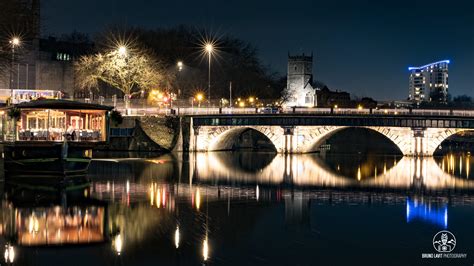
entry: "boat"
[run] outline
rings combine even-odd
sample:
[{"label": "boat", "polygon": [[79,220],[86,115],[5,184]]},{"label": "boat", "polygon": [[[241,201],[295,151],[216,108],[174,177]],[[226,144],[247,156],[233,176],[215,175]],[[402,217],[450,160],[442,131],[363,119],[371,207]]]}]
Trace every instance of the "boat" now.
[{"label": "boat", "polygon": [[2,149],[2,156],[4,160],[5,178],[6,183],[47,189],[60,187],[82,185],[87,182],[86,174],[92,157],[92,150],[97,146],[106,144],[108,140],[109,124],[108,119],[112,107],[66,100],[46,99],[41,99],[8,106],[0,110],[1,122],[0,144]]}]

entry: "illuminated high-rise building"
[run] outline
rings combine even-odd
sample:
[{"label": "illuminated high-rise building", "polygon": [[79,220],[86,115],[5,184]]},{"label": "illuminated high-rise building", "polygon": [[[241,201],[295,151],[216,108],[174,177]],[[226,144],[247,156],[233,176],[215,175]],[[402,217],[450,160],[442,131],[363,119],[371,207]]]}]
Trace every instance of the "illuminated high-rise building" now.
[{"label": "illuminated high-rise building", "polygon": [[417,67],[409,67],[410,74],[409,81],[409,100],[418,103],[426,101],[443,102],[443,103],[447,101],[448,91],[448,68],[449,60],[444,60]]}]

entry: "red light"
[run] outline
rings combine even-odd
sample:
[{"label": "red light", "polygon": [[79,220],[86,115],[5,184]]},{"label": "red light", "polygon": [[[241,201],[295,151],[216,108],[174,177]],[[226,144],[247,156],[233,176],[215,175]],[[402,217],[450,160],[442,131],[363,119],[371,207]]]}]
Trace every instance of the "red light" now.
[{"label": "red light", "polygon": [[167,99],[169,98],[165,97],[163,99],[164,102],[167,102],[169,100]]}]

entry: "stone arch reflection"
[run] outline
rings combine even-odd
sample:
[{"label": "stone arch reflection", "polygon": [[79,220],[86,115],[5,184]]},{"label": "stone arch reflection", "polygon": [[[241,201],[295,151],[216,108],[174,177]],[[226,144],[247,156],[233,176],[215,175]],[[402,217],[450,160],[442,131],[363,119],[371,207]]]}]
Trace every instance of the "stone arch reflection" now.
[{"label": "stone arch reflection", "polygon": [[238,169],[239,171],[250,172],[259,172],[269,165],[272,162],[276,155],[276,153],[272,152],[258,152],[240,151],[238,152],[216,152],[217,157],[222,164],[229,168]]},{"label": "stone arch reflection", "polygon": [[464,152],[462,153],[449,153],[442,156],[436,157],[434,158],[438,165],[443,171],[452,175],[460,179],[474,179],[474,174],[472,171],[472,165],[474,161],[471,157],[472,157],[470,152]]},{"label": "stone arch reflection", "polygon": [[391,168],[387,168],[371,178],[348,178],[334,172],[320,159],[315,159],[315,155],[276,155],[270,164],[258,172],[247,172],[230,167],[221,161],[219,156],[213,153],[196,153],[195,158],[194,175],[190,175],[190,182],[208,182],[224,184],[240,183],[245,184],[289,185],[317,187],[340,188],[346,187],[365,188],[382,188],[427,190],[450,189],[474,189],[474,182],[470,180],[459,179],[443,171],[432,157],[403,157]]},{"label": "stone arch reflection", "polygon": [[384,174],[393,167],[395,167],[402,157],[397,155],[381,155],[370,153],[342,154],[334,154],[322,152],[320,156],[314,156],[313,159],[318,160],[320,165],[327,166],[328,170],[338,175],[352,179],[356,179],[360,181],[376,177]]}]

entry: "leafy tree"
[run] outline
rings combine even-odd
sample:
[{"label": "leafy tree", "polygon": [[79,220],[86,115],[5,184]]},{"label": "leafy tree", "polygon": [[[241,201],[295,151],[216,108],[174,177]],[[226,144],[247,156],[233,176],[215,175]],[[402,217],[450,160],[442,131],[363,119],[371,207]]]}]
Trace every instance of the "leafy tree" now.
[{"label": "leafy tree", "polygon": [[458,103],[472,103],[472,97],[471,97],[467,95],[458,95],[460,96],[456,96],[453,98],[453,102]]},{"label": "leafy tree", "polygon": [[[142,90],[146,91],[155,87],[159,86],[164,79],[164,71],[160,64],[153,58],[142,51],[138,50],[121,50],[116,49],[105,53],[98,53],[81,57],[75,64],[76,80],[78,87],[84,89],[90,89],[97,88],[100,81],[105,83],[118,89],[124,93],[125,97],[129,99],[133,93],[138,93]],[[128,109],[128,101],[126,101],[127,107]]]},{"label": "leafy tree", "polygon": [[119,111],[115,110],[113,110],[110,114],[111,121],[113,122],[115,126],[116,126],[120,125],[123,121],[123,117],[121,113]]}]

